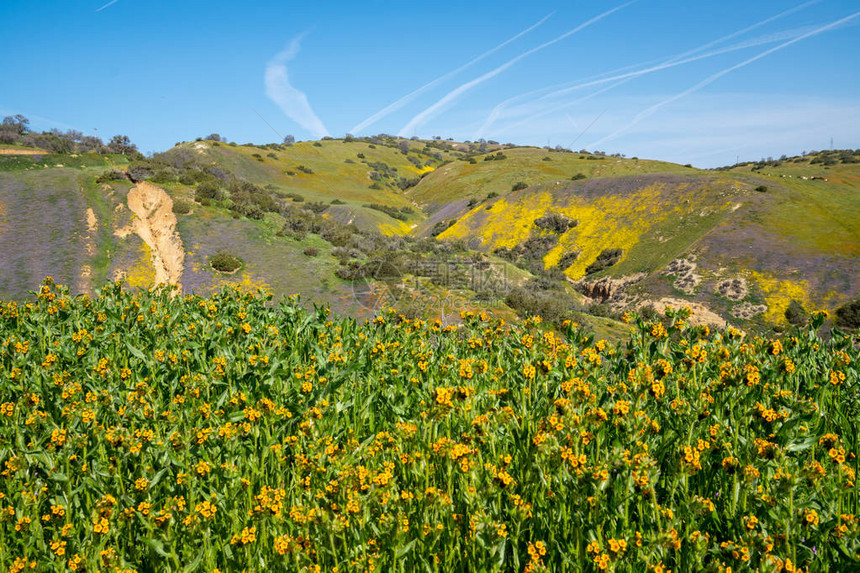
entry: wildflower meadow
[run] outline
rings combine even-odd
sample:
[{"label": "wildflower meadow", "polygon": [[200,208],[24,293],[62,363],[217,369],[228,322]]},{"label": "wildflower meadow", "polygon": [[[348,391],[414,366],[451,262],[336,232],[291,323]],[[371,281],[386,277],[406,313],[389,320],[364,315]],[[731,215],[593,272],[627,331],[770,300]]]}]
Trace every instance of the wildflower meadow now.
[{"label": "wildflower meadow", "polygon": [[0,312],[0,570],[116,572],[435,571],[860,571],[858,473],[858,334],[834,331],[825,339],[817,333],[825,316],[815,313],[808,328],[772,340],[732,329],[720,333],[687,324],[688,310],[675,310],[650,321],[626,314],[630,335],[618,344],[594,339],[571,322],[552,329],[537,317],[512,325],[479,313],[464,313],[459,324],[409,319],[390,311],[364,322],[334,316],[324,307],[307,308],[295,297],[273,302],[266,294],[224,290],[207,298],[180,295],[168,288],[129,292],[111,283],[96,297],[74,296],[48,278],[30,303],[3,303]]}]

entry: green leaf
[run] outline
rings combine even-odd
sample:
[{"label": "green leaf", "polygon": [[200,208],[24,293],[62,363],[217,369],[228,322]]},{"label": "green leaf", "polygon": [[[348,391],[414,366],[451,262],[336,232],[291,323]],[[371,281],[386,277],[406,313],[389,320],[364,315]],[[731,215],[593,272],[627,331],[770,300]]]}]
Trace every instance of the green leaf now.
[{"label": "green leaf", "polygon": [[151,547],[156,553],[162,557],[170,559],[171,555],[165,551],[163,543],[160,539],[146,538],[145,543]]},{"label": "green leaf", "polygon": [[125,344],[130,353],[142,361],[146,361],[146,357],[142,351],[135,347],[129,342],[125,340]]},{"label": "green leaf", "polygon": [[417,538],[413,538],[410,542],[403,546],[398,548],[396,551],[396,558],[398,559],[402,557],[411,550],[417,541]]}]

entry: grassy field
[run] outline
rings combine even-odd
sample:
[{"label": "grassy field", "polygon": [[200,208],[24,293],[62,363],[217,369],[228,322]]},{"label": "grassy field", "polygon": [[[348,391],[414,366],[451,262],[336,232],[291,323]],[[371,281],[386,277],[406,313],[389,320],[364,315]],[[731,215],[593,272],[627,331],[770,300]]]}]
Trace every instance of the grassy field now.
[{"label": "grassy field", "polygon": [[571,324],[558,333],[535,319],[507,326],[480,314],[464,313],[460,327],[385,314],[362,323],[332,315],[323,306],[309,311],[294,298],[269,306],[264,298],[228,289],[205,299],[158,290],[130,293],[109,284],[97,298],[73,297],[48,279],[29,305],[0,304],[0,568],[9,571],[473,571],[851,571],[860,567],[857,417],[860,413],[857,334],[822,340],[814,333],[824,317],[816,316],[810,329],[781,339],[754,338],[734,329],[719,333],[690,325],[684,311],[645,321],[630,316],[629,334],[618,346],[589,337]]},{"label": "grassy field", "polygon": [[[328,221],[388,236],[436,237],[456,242],[456,249],[474,249],[490,255],[496,248],[519,249],[545,240],[550,247],[516,261],[528,279],[563,264],[564,275],[571,280],[630,277],[642,272],[647,276],[629,289],[635,304],[674,299],[703,304],[723,318],[749,327],[768,328],[785,321],[784,313],[793,300],[809,308],[835,308],[860,296],[860,282],[855,280],[860,246],[859,163],[824,164],[821,156],[708,171],[651,160],[590,155],[535,148],[486,145],[439,141],[401,140],[383,137],[372,141],[329,140],[262,146],[200,141],[180,144],[172,151],[198,159],[198,170],[215,164],[235,177],[257,184],[277,200],[297,208],[311,206]],[[2,255],[14,271],[0,285],[0,295],[20,297],[48,273],[84,292],[125,273],[133,286],[150,286],[152,253],[133,236],[114,236],[131,222],[124,204],[129,182],[112,181],[107,189],[93,179],[107,169],[126,167],[125,156],[48,155],[32,157],[0,156],[0,175],[7,189],[0,201],[0,230],[17,248]],[[184,282],[192,292],[209,293],[221,283],[271,287],[278,295],[298,292],[310,298],[330,300],[337,310],[354,315],[367,309],[352,305],[354,286],[338,278],[332,245],[315,235],[299,241],[278,235],[283,221],[270,209],[264,220],[233,219],[227,201],[210,208],[194,203],[194,178],[164,184],[169,194],[193,203],[191,215],[179,215],[179,231],[188,251]],[[234,251],[248,264],[235,276],[212,275],[207,258],[219,249]],[[536,228],[535,220],[553,214],[576,220],[576,226],[557,234]],[[595,273],[585,273],[606,250],[621,249],[616,264]],[[744,297],[727,298],[719,291],[726,281],[743,282]],[[91,209],[99,222],[94,236],[89,238],[85,214]],[[459,304],[477,293],[449,293]],[[565,300],[589,305],[565,288]],[[69,233],[85,245],[61,242]],[[688,269],[679,275],[669,267],[679,263]],[[316,258],[303,254],[307,248],[317,248]],[[29,204],[41,205],[39,212],[28,212]],[[55,253],[61,264],[48,264]],[[37,226],[52,234],[32,232]]]},{"label": "grassy field", "polygon": [[475,164],[461,161],[445,165],[408,192],[409,196],[420,205],[428,207],[431,212],[445,203],[466,199],[482,199],[491,193],[506,195],[515,183],[523,182],[529,185],[551,182],[570,180],[574,175],[581,174],[589,178],[655,173],[673,173],[696,174],[698,170],[658,161],[604,157],[557,152],[544,149],[527,147],[502,150],[507,159],[487,161],[482,159],[495,153],[475,157]]}]

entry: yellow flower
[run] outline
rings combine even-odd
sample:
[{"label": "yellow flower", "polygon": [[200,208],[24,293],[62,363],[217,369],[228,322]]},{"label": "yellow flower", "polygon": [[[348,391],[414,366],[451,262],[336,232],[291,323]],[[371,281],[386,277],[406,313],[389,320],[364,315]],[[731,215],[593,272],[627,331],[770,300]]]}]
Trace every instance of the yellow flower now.
[{"label": "yellow flower", "polygon": [[217,511],[217,507],[208,501],[202,501],[204,502],[197,503],[195,509],[198,514],[207,519],[213,518]]},{"label": "yellow flower", "polygon": [[103,517],[97,518],[93,521],[93,532],[103,535],[107,534],[109,531],[109,523],[107,519]]},{"label": "yellow flower", "polygon": [[526,379],[534,379],[536,371],[536,369],[534,365],[527,363],[523,365],[522,372]]},{"label": "yellow flower", "polygon": [[67,543],[61,540],[55,540],[51,542],[50,547],[51,550],[55,555],[60,556],[64,555]]}]

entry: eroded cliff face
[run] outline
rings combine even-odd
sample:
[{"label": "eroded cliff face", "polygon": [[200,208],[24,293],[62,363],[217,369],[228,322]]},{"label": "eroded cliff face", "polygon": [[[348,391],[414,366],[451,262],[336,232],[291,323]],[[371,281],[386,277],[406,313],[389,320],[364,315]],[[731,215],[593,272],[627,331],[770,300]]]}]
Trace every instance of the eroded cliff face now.
[{"label": "eroded cliff face", "polygon": [[184,250],[181,238],[176,228],[177,221],[173,209],[172,199],[163,189],[143,180],[129,191],[127,199],[128,207],[135,215],[131,223],[133,231],[149,246],[155,273],[155,283],[181,286],[181,279],[184,267]]}]

